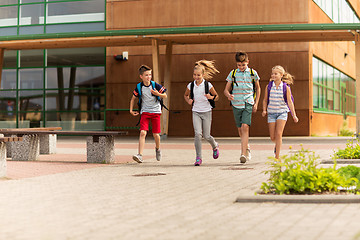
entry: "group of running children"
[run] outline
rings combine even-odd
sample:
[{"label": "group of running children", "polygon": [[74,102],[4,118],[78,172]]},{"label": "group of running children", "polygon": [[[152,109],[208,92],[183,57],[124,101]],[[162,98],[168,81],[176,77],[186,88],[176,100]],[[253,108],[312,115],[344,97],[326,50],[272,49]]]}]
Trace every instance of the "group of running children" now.
[{"label": "group of running children", "polygon": [[[227,82],[224,90],[224,94],[231,103],[235,121],[241,141],[241,151],[240,162],[245,163],[251,159],[249,140],[249,128],[251,124],[252,113],[257,111],[261,91],[259,82],[260,78],[254,69],[248,67],[249,62],[248,53],[240,51],[235,56],[237,67],[229,73],[226,79]],[[192,117],[195,136],[194,144],[195,144],[196,155],[195,166],[200,166],[202,163],[202,153],[201,142],[203,137],[209,142],[213,150],[213,159],[219,158],[219,145],[211,135],[212,109],[215,103],[219,98],[218,94],[213,86],[209,81],[214,75],[219,72],[214,65],[214,61],[200,60],[195,63],[193,74],[193,81],[188,84],[184,94],[184,98],[187,103],[192,106]],[[134,116],[140,115],[140,131],[138,153],[133,156],[133,160],[139,163],[143,161],[142,156],[150,120],[152,124],[152,129],[155,145],[156,158],[159,162],[161,158],[160,141],[160,118],[162,110],[162,99],[167,97],[165,87],[153,81],[152,80],[152,69],[143,64],[139,69],[140,77],[142,81],[137,84],[130,102],[130,113]],[[279,159],[280,151],[282,143],[282,135],[288,116],[288,112],[290,112],[295,123],[299,121],[295,111],[292,94],[289,85],[293,83],[293,76],[285,71],[282,66],[277,65],[272,68],[271,78],[266,88],[263,100],[263,107],[262,116],[267,118],[271,140],[275,143],[274,153],[276,159]],[[134,111],[133,108],[136,102],[138,103],[139,111]]]}]

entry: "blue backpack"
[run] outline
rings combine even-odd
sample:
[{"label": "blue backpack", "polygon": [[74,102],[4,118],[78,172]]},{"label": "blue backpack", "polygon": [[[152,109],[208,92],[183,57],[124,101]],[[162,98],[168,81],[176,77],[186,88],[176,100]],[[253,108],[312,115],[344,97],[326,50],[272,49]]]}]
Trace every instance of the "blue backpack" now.
[{"label": "blue backpack", "polygon": [[[139,97],[138,104],[139,112],[141,111],[142,97],[142,90],[143,82],[141,82],[137,84],[137,87],[136,87],[139,94],[138,99]],[[162,109],[163,107],[167,110],[169,110],[163,103],[163,99],[158,96],[153,95],[160,103]],[[152,81],[150,82],[153,90],[157,89],[155,87],[155,81]]]},{"label": "blue backpack", "polygon": [[[284,82],[283,83],[283,96],[284,100],[288,107],[289,107],[287,100],[287,86],[289,86],[289,88],[291,87]],[[270,95],[270,91],[274,83],[274,81],[272,81],[268,84],[267,91],[268,95],[267,102],[267,106],[269,103]],[[290,89],[291,98],[293,103],[294,103],[294,99]],[[293,113],[290,110],[291,114]]]}]

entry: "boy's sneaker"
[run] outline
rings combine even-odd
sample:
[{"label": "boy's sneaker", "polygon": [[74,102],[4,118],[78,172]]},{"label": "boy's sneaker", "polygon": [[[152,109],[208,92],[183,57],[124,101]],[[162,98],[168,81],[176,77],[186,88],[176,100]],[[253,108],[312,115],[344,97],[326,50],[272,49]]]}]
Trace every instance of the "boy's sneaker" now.
[{"label": "boy's sneaker", "polygon": [[156,160],[159,161],[161,160],[161,150],[160,149],[156,149],[155,147],[156,155]]},{"label": "boy's sneaker", "polygon": [[251,155],[250,148],[246,148],[248,149],[246,151],[248,160],[251,160]]},{"label": "boy's sneaker", "polygon": [[135,154],[137,155],[133,155],[133,160],[139,163],[142,163],[142,155],[140,154]]},{"label": "boy's sneaker", "polygon": [[246,163],[247,159],[248,160],[246,156],[245,155],[241,155],[240,159],[240,163]]},{"label": "boy's sneaker", "polygon": [[194,165],[195,166],[200,166],[202,163],[202,159],[198,157],[197,157],[195,162]]},{"label": "boy's sneaker", "polygon": [[219,145],[216,145],[218,146],[214,148],[213,151],[213,158],[216,159],[219,157]]}]

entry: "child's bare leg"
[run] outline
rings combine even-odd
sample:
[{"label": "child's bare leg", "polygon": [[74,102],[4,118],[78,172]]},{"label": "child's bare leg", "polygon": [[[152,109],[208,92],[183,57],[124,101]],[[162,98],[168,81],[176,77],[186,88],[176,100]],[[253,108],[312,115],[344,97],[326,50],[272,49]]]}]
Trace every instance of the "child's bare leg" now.
[{"label": "child's bare leg", "polygon": [[275,132],[275,143],[276,149],[275,158],[278,159],[279,159],[281,146],[282,144],[282,138],[283,132],[286,122],[285,120],[278,120],[276,121]]},{"label": "child's bare leg", "polygon": [[156,149],[160,149],[160,137],[159,133],[153,133],[153,136],[155,141]]},{"label": "child's bare leg", "polygon": [[276,123],[274,122],[270,122],[272,123],[268,123],[269,128],[269,132],[271,141],[275,143],[275,129]]},{"label": "child's bare leg", "polygon": [[144,149],[146,134],[147,136],[147,132],[146,130],[142,130],[140,131],[139,142],[139,147],[138,145],[139,154],[142,155],[143,153],[143,149]]},{"label": "child's bare leg", "polygon": [[249,126],[246,124],[242,124],[241,129],[241,153],[242,155],[246,155],[246,149],[248,148],[249,132]]}]

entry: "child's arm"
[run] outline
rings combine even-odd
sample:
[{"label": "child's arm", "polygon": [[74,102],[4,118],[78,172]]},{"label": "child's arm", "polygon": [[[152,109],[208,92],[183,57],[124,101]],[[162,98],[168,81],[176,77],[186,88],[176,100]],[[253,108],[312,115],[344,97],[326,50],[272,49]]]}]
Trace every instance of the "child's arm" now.
[{"label": "child's arm", "polygon": [[136,99],[136,98],[133,94],[132,97],[130,101],[130,113],[134,116],[136,116],[140,113],[136,111],[133,111],[133,106]]},{"label": "child's arm", "polygon": [[261,90],[260,86],[259,81],[255,81],[256,93],[255,102],[253,108],[253,112],[257,112],[257,109],[260,98]]},{"label": "child's arm", "polygon": [[212,94],[206,94],[206,97],[209,99],[213,99],[214,101],[218,101],[219,99],[218,95],[214,87],[213,86],[210,90],[210,93]]},{"label": "child's arm", "polygon": [[265,91],[265,95],[263,101],[263,109],[262,116],[265,117],[267,113],[267,108],[268,94],[267,90],[268,88],[268,84],[265,89],[266,89]]},{"label": "child's arm", "polygon": [[293,102],[291,98],[291,91],[290,87],[287,86],[287,99],[288,105],[292,114],[294,122],[297,123],[299,120],[296,114],[295,109]]},{"label": "child's arm", "polygon": [[234,95],[232,94],[230,94],[230,90],[231,88],[232,82],[227,82],[227,83],[224,90],[224,94],[228,99],[229,101],[234,100]]},{"label": "child's arm", "polygon": [[156,96],[160,96],[158,97],[165,99],[163,98],[167,98],[167,96],[166,92],[161,93],[159,92],[155,89],[156,90],[152,89],[151,88],[151,93]]},{"label": "child's arm", "polygon": [[184,98],[186,102],[190,105],[192,105],[193,101],[193,99],[190,99],[190,91],[187,87],[186,90],[184,94]]}]

